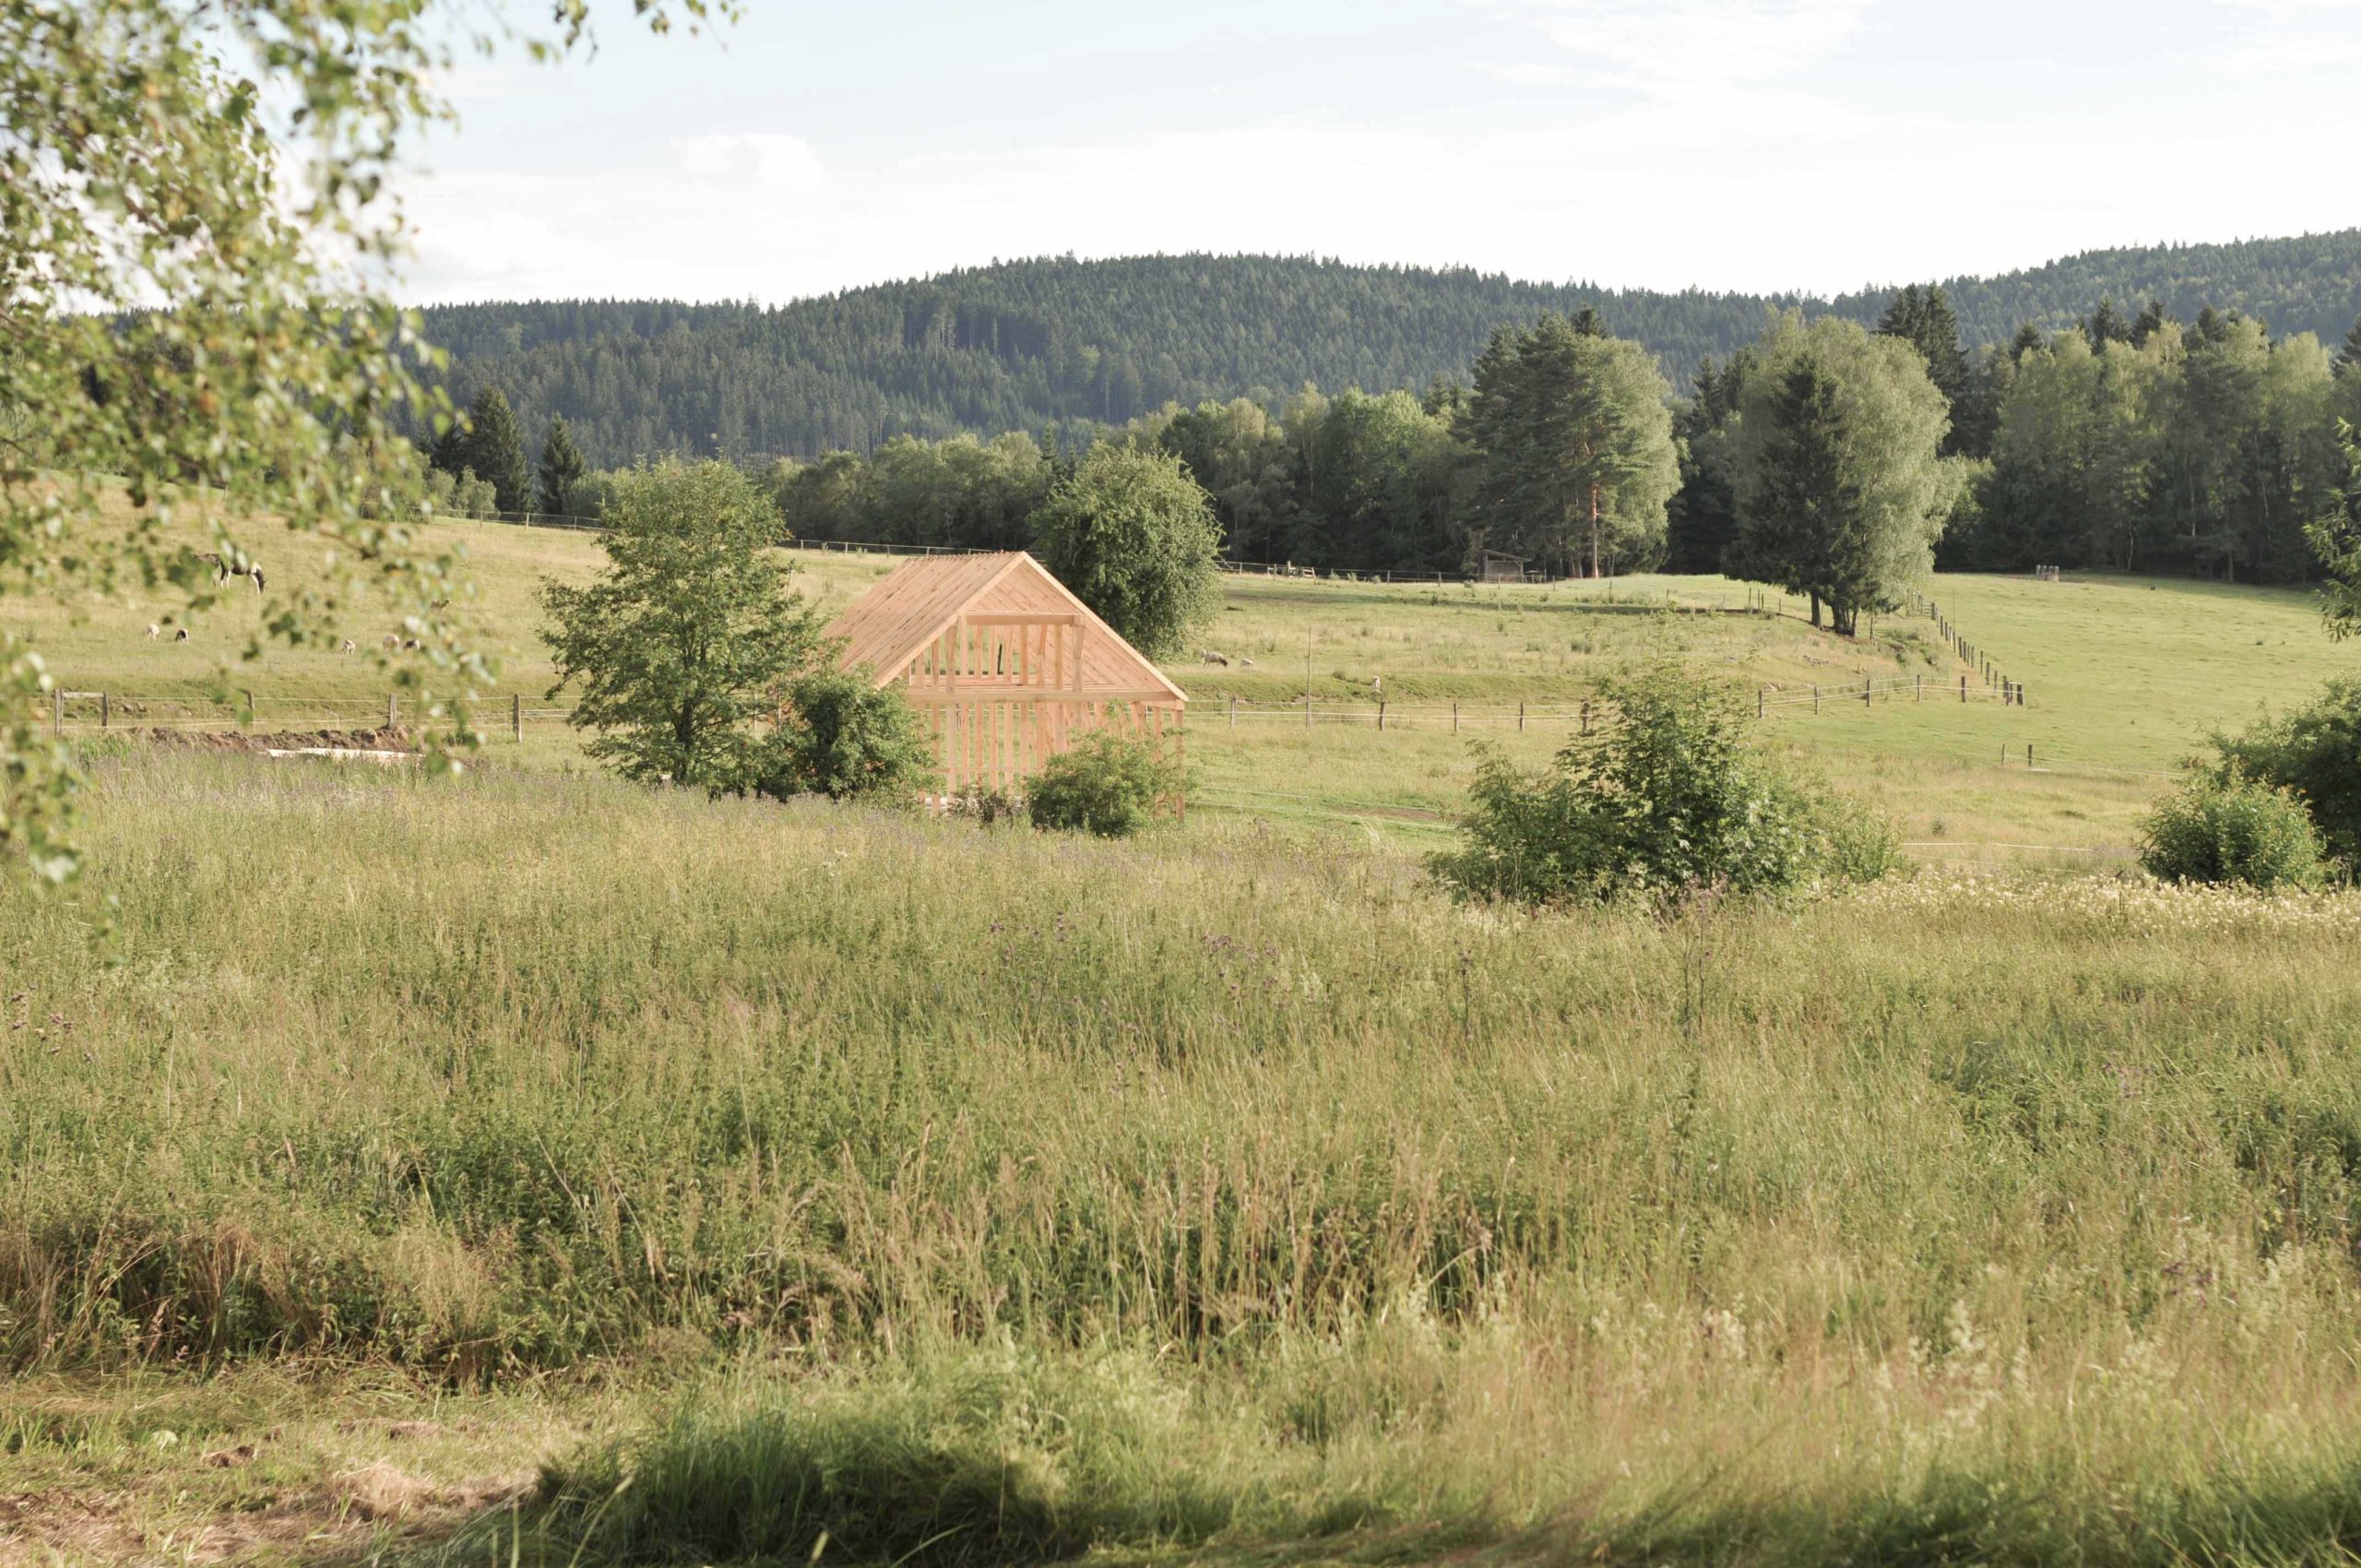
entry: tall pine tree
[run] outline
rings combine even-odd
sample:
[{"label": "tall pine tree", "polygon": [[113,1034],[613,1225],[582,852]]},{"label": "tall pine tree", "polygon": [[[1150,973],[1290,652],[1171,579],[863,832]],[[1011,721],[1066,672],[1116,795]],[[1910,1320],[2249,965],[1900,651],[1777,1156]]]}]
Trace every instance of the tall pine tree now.
[{"label": "tall pine tree", "polygon": [[551,514],[565,514],[570,497],[585,474],[586,465],[564,418],[561,415],[552,417],[543,444],[538,473],[540,509]]},{"label": "tall pine tree", "polygon": [[469,411],[469,429],[460,448],[463,466],[493,486],[498,511],[524,512],[533,505],[532,474],[514,414],[504,395],[496,387],[485,387],[474,399]]},{"label": "tall pine tree", "polygon": [[1931,569],[1931,550],[1957,493],[1957,468],[1937,456],[1947,423],[1941,399],[1915,352],[1847,322],[1823,317],[1806,326],[1793,311],[1779,320],[1759,349],[1760,365],[1745,386],[1737,428],[1740,540],[1736,560],[1745,574],[1813,597],[1815,623],[1824,601],[1840,634],[1853,635],[1860,611],[1892,608],[1905,587]]},{"label": "tall pine tree", "polygon": [[1652,564],[1661,554],[1668,502],[1680,479],[1665,384],[1652,355],[1634,341],[1587,334],[1566,317],[1547,314],[1529,331],[1498,333],[1477,362],[1469,409],[1468,434],[1484,458],[1481,513],[1496,544],[1515,538],[1529,554],[1596,576],[1608,568]]},{"label": "tall pine tree", "polygon": [[1965,437],[1983,424],[1981,419],[1961,419],[1961,409],[1972,392],[1968,362],[1961,344],[1959,326],[1952,306],[1940,284],[1911,285],[1899,291],[1877,327],[1879,334],[1909,342],[1922,355],[1929,377],[1953,415],[1952,431],[1946,438],[1945,455],[1965,449]]}]

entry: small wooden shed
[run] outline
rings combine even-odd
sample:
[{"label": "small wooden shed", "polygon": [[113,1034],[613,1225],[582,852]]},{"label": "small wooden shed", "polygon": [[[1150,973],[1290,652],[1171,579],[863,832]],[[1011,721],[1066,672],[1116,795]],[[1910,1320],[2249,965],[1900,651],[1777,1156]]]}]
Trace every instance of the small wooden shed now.
[{"label": "small wooden shed", "polygon": [[1483,583],[1525,581],[1526,568],[1525,558],[1487,549],[1478,549],[1473,552],[1476,577]]},{"label": "small wooden shed", "polygon": [[969,784],[1011,790],[1086,732],[1104,727],[1147,738],[1179,754],[1185,695],[1026,552],[926,556],[901,564],[837,617],[828,634],[842,640],[840,668],[869,668],[880,688],[896,683],[931,722],[947,793]]}]

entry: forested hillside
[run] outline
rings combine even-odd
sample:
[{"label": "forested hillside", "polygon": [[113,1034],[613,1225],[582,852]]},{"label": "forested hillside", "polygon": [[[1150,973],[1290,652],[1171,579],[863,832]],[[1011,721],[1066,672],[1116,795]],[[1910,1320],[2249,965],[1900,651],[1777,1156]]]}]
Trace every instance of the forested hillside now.
[{"label": "forested hillside", "polygon": [[[502,387],[529,433],[562,412],[594,465],[670,451],[750,457],[870,448],[895,434],[998,433],[1075,420],[1120,423],[1164,404],[1300,389],[1423,387],[1437,375],[1463,377],[1495,327],[1593,305],[1610,332],[1645,343],[1679,386],[1706,355],[1726,356],[1762,332],[1766,310],[1786,303],[1874,323],[1892,296],[1884,288],[1821,301],[1779,296],[1627,291],[1528,283],[1471,271],[1350,266],[1311,258],[1192,255],[1095,261],[1052,258],[1012,262],[767,308],[748,304],[559,301],[436,307],[427,312],[429,336],[453,351],[452,389],[463,401],[485,384]],[[1999,278],[1945,280],[1969,346],[2005,341],[2027,320],[2046,328],[2071,325],[2106,295],[2134,312],[2153,295],[2180,320],[2208,304],[2260,317],[2277,334],[2311,330],[2334,342],[2361,313],[2361,230],[2292,239],[2094,252]]]}]

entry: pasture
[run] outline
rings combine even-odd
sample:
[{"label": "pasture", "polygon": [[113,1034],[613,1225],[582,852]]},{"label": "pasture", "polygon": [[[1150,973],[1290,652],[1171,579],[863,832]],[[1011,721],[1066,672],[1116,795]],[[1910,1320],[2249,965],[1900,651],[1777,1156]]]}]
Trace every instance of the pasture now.
[{"label": "pasture", "polygon": [[[2140,810],[2201,733],[2355,667],[2299,595],[2197,585],[1940,578],[1943,608],[2035,694],[2027,708],[1956,701],[1958,667],[1925,619],[1892,616],[1850,645],[1781,615],[1664,613],[1746,603],[1715,578],[1450,590],[1239,578],[1183,682],[1201,784],[1188,818],[1116,846],[814,802],[710,802],[598,778],[561,726],[537,724],[457,778],[105,745],[94,756],[86,885],[68,897],[0,891],[0,1561],[511,1563],[1210,1562],[2320,1562],[2361,1550],[2355,1243],[2361,1237],[2361,899],[2167,891],[2112,874]],[[1463,792],[1474,739],[1544,756],[1601,672],[1658,646],[1783,694],[1923,672],[1953,698],[1772,708],[1764,740],[1894,814],[1928,866],[1914,878],[1805,904],[1513,914],[1453,905],[1419,869]],[[145,638],[155,604],[7,605],[67,685],[187,703],[252,689],[259,714],[371,715],[388,687],[377,644],[238,659],[259,611],[233,595],[184,644]],[[582,536],[457,526],[504,681],[540,693],[533,582],[590,569]],[[805,592],[840,606],[891,567],[884,557],[795,553]]]},{"label": "pasture", "polygon": [[[2355,903],[2149,891],[2100,880],[1904,883],[1806,908],[1510,917],[1453,908],[1386,848],[1332,838],[1303,857],[1234,822],[1112,847],[842,809],[707,802],[529,773],[433,781],[248,760],[132,755],[102,766],[89,893],[119,912],[98,958],[81,905],[4,896],[11,1028],[0,1054],[0,1351],[18,1377],[0,1403],[28,1542],[113,1528],[300,1561],[303,1533],[424,1554],[802,1559],[825,1528],[848,1561],[1012,1561],[1050,1555],[1486,1555],[1717,1560],[1731,1538],[1770,1562],[1911,1550],[2026,1561],[2071,1538],[2104,1562],[2226,1544],[2313,1555],[2353,1515],[2354,1338]],[[620,1464],[644,1486],[609,1508]]]},{"label": "pasture", "polygon": [[[1415,851],[1439,844],[1472,772],[1469,744],[1479,738],[1536,762],[1560,743],[1598,677],[1646,649],[1668,647],[1744,687],[1774,690],[1765,739],[1894,817],[1919,857],[1952,862],[2119,861],[2133,842],[2138,814],[2207,735],[2361,669],[2361,649],[2327,641],[2308,592],[2142,579],[2065,582],[1945,575],[1930,586],[1944,612],[2033,695],[2024,707],[1955,700],[1963,666],[1924,616],[1881,617],[1857,643],[1809,629],[1797,603],[1718,577],[1636,577],[1608,583],[1437,588],[1247,576],[1228,578],[1224,610],[1168,671],[1192,695],[1188,754],[1200,772],[1192,819],[1258,820],[1292,829],[1341,827]],[[31,633],[65,686],[139,697],[125,717],[171,717],[177,700],[228,724],[251,698],[260,729],[380,722],[392,682],[380,644],[388,628],[361,612],[349,623],[357,651],[271,649],[258,664],[242,659],[265,622],[261,599],[243,593],[200,618],[188,643],[144,638],[163,600],[6,601],[12,627]],[[500,672],[473,711],[489,736],[485,765],[568,770],[583,766],[574,735],[554,716],[534,588],[545,576],[577,581],[596,568],[596,540],[581,534],[446,522],[426,531],[430,543],[462,553],[476,593],[460,606]],[[893,568],[893,556],[784,552],[806,597],[832,614]],[[322,568],[263,522],[247,542],[291,583]],[[505,725],[511,693],[540,713],[515,745]],[[1862,705],[1861,681],[1925,683],[1924,700],[1887,690]],[[1663,614],[1664,607],[1737,612],[1758,599],[1778,613]]]}]

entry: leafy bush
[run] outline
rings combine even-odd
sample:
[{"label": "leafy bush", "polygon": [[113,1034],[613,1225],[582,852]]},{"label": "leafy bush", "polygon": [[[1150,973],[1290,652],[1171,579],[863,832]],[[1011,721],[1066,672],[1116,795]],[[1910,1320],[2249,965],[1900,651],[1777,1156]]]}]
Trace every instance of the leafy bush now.
[{"label": "leafy bush", "polygon": [[2240,776],[2234,769],[2225,778],[2201,774],[2155,808],[2143,824],[2142,864],[2157,877],[2177,882],[2248,884],[2261,889],[2317,887],[2323,879],[2321,838],[2294,791]]},{"label": "leafy bush", "polygon": [[1036,828],[1086,831],[1106,837],[1127,837],[1148,822],[1160,800],[1182,789],[1179,767],[1161,759],[1150,742],[1101,729],[1087,735],[1069,750],[1051,758],[1030,782],[1028,813]]},{"label": "leafy bush", "polygon": [[1219,604],[1218,558],[1222,535],[1209,498],[1175,457],[1104,444],[1092,449],[1032,517],[1031,528],[1041,562],[1121,636],[1152,658],[1180,650],[1191,627],[1207,618]]},{"label": "leafy bush", "polygon": [[825,671],[804,674],[789,683],[786,706],[758,790],[771,796],[822,792],[833,799],[860,797],[884,803],[915,799],[935,777],[934,746],[924,720],[897,688],[875,686],[868,671]]},{"label": "leafy bush", "polygon": [[1615,719],[1592,735],[1573,739],[1548,767],[1530,773],[1489,752],[1482,756],[1458,846],[1430,862],[1441,879],[1465,896],[1541,904],[1714,887],[1738,892],[1774,891],[1817,882],[1870,880],[1890,873],[1899,863],[1898,846],[1883,823],[1774,770],[1744,743],[1747,711],[1734,691],[1662,660],[1604,685]]},{"label": "leafy bush", "polygon": [[2209,775],[2219,785],[2239,777],[2293,793],[2309,814],[2329,853],[2351,866],[2361,863],[2361,681],[2343,680],[2331,683],[2312,703],[2284,717],[2262,721],[2237,737],[2216,734],[2213,742],[2220,757]]}]

